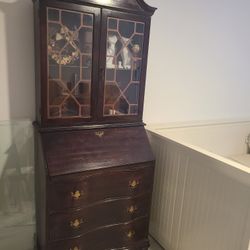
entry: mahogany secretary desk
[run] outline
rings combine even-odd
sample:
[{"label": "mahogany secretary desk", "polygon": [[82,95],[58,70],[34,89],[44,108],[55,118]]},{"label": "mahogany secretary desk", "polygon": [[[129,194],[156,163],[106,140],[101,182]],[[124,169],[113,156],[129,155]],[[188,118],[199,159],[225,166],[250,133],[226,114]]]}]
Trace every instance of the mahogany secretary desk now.
[{"label": "mahogany secretary desk", "polygon": [[148,228],[154,169],[154,160],[142,120],[144,94],[150,21],[155,9],[149,6],[142,0],[34,0],[36,51],[36,84],[37,116],[35,124],[35,157],[36,161],[35,174],[37,230],[37,250],[97,250],[120,249],[140,250],[149,248]]}]

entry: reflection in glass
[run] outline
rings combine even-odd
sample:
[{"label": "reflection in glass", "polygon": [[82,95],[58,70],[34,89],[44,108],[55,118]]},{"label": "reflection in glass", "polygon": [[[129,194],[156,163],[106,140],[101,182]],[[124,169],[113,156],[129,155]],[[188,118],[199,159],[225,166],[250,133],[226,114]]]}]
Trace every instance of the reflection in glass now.
[{"label": "reflection in glass", "polygon": [[120,19],[111,17],[113,18],[108,18],[107,44],[106,61],[106,70],[105,83],[104,114],[105,116],[112,115],[138,115],[139,94],[142,65],[142,59],[144,35],[144,23],[133,21]]},{"label": "reflection in glass", "polygon": [[31,121],[18,119],[10,121],[0,121],[0,148],[1,152],[0,163],[0,226],[0,249],[3,250],[12,249],[25,250],[34,248],[34,243],[32,240],[35,230],[34,180],[34,129]]},{"label": "reflection in glass", "polygon": [[48,117],[51,119],[55,118],[80,117],[84,118],[90,117],[91,89],[92,67],[93,20],[93,15],[91,14],[83,13],[52,8],[47,8],[48,18],[47,22],[48,30],[48,90],[49,94],[48,107]]}]

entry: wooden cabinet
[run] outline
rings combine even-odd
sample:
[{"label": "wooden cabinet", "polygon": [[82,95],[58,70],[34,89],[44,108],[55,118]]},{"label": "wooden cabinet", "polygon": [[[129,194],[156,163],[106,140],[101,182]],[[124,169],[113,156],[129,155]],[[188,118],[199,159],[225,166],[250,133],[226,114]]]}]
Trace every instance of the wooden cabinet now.
[{"label": "wooden cabinet", "polygon": [[39,250],[88,250],[129,249],[140,250],[148,248],[148,229],[154,170],[154,160],[142,120],[148,45],[149,41],[150,19],[155,10],[141,0],[34,0],[36,40],[36,61],[37,119],[35,123],[36,137],[36,172],[37,245]]},{"label": "wooden cabinet", "polygon": [[154,169],[154,159],[143,126],[123,128],[112,128],[87,130],[47,132],[37,132],[36,141],[36,153],[37,157],[36,176],[38,243],[40,249],[63,249],[67,250],[74,249],[91,249],[95,250],[114,249],[121,249],[125,246],[129,249],[147,249],[148,245],[147,237]]},{"label": "wooden cabinet", "polygon": [[36,0],[35,4],[36,14],[36,27],[37,53],[37,69],[38,73],[37,86],[37,119],[42,127],[71,125],[131,122],[142,122],[144,92],[150,24],[150,19],[155,9],[148,6],[141,0],[120,1],[83,0],[74,1]]}]

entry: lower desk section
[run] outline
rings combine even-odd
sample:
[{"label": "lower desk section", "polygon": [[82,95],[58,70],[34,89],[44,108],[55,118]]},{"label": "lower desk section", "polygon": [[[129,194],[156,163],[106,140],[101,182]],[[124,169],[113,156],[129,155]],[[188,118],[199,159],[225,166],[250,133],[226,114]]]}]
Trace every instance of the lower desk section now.
[{"label": "lower desk section", "polygon": [[37,232],[37,243],[40,250],[112,250],[116,249],[131,250],[143,250],[148,248],[148,234],[149,214],[154,172],[154,160],[146,134],[143,127],[133,127],[129,128],[113,128],[100,130],[78,131],[43,132],[36,131],[36,165],[35,169]]},{"label": "lower desk section", "polygon": [[49,240],[55,240],[78,236],[102,227],[104,226],[117,224],[121,223],[125,223],[133,220],[139,217],[148,216],[149,212],[151,198],[151,194],[147,193],[147,194],[132,198],[126,198],[115,200],[109,200],[88,206],[78,210],[74,211],[59,212],[50,214],[49,219]]},{"label": "lower desk section", "polygon": [[131,222],[117,225],[107,226],[85,234],[77,238],[51,242],[46,250],[94,250],[117,249],[129,249],[138,250],[147,249],[149,245],[147,237],[148,231],[148,217],[143,217],[135,220]]}]

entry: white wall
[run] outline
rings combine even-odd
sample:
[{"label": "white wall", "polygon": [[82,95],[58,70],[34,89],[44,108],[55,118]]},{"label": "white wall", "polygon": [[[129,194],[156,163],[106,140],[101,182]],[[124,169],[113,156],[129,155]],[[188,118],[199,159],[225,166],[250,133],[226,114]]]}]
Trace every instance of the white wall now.
[{"label": "white wall", "polygon": [[[149,123],[231,118],[244,117],[249,117],[250,105],[248,98],[250,91],[249,76],[250,58],[250,31],[249,27],[250,19],[250,0],[147,0],[147,2],[159,8],[153,18],[149,59],[147,85],[145,103],[145,121]],[[33,22],[32,0],[0,0],[0,121],[26,118],[33,120],[35,116],[34,55]],[[3,191],[6,184],[11,188],[19,189],[17,184],[8,182],[8,177],[12,172],[8,170],[8,159],[12,159],[12,164],[21,168],[32,170],[32,159],[20,165],[19,151],[14,151],[23,145],[21,152],[26,152],[21,159],[29,159],[33,156],[31,144],[20,144],[20,138],[26,134],[21,130],[16,131],[15,126],[32,130],[31,124],[27,121],[23,124],[1,123],[0,136],[0,191]],[[0,229],[0,238],[7,239],[1,242],[0,249],[12,248],[11,249],[25,250],[32,248],[33,222],[33,197],[23,194],[22,200],[18,200],[20,205],[25,209],[19,211],[13,221],[12,213],[7,216],[0,211],[0,221],[6,220]],[[1,195],[1,204],[6,206],[9,201],[3,202],[5,196]],[[32,171],[24,175],[32,176]],[[33,190],[30,182],[28,190]],[[29,141],[31,137],[24,137]],[[18,229],[14,226],[18,224]]]},{"label": "white wall", "polygon": [[[149,4],[159,8],[153,16],[146,91],[144,119],[147,123],[151,123],[219,119],[229,119],[250,117],[250,73],[250,31],[249,27],[250,19],[250,0],[146,0]],[[5,120],[16,118],[34,118],[34,57],[32,0],[0,0],[0,80],[1,84],[0,95],[0,120]]]},{"label": "white wall", "polygon": [[34,71],[34,55],[33,22],[33,5],[31,0],[0,0],[0,53],[1,57],[0,64],[0,121],[21,118],[25,118],[34,119],[34,114],[35,110],[34,105],[35,100]]},{"label": "white wall", "polygon": [[250,19],[250,0],[146,0],[150,4],[158,8],[152,20],[151,41],[150,46],[144,118],[145,122],[150,123],[219,119],[250,118],[250,31],[249,27]]},{"label": "white wall", "polygon": [[[34,60],[33,17],[33,5],[31,0],[0,0],[0,106],[0,222],[0,249],[26,250],[33,249],[34,242],[33,237],[35,229],[34,213],[34,188],[33,167],[34,163],[33,154],[33,127],[29,120],[33,120],[35,111]],[[14,122],[11,120],[22,119],[22,121]]]}]

